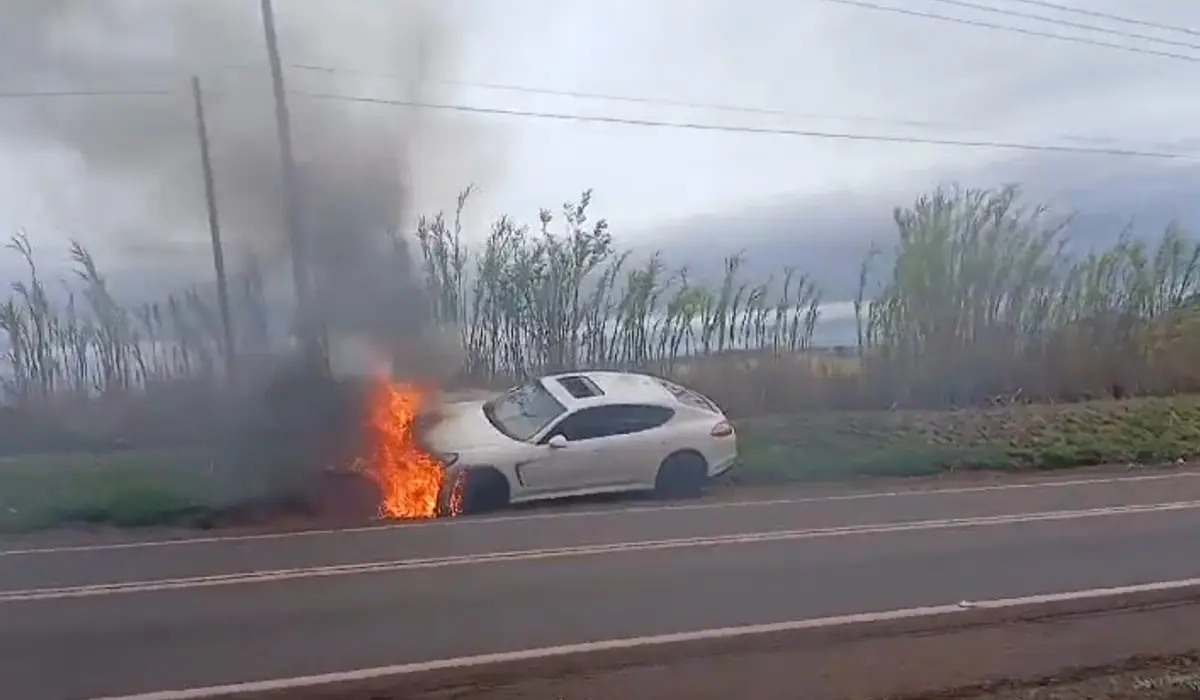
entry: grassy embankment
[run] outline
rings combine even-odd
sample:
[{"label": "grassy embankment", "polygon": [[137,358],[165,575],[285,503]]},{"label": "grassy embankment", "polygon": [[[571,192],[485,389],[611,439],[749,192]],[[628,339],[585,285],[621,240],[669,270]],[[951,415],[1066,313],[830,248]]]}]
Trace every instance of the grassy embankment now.
[{"label": "grassy embankment", "polygon": [[[929,476],[956,469],[1051,470],[1098,464],[1160,464],[1200,455],[1200,396],[1103,401],[1059,406],[1030,406],[949,412],[924,411],[811,413],[743,420],[738,425],[745,463],[724,482],[728,484],[778,484],[871,477]],[[236,504],[237,486],[223,481],[210,461],[200,454],[138,451],[104,455],[56,454],[0,460],[0,531],[38,528],[64,522],[86,522],[128,526],[201,522],[213,509]]]},{"label": "grassy embankment", "polygon": [[[836,356],[811,349],[822,295],[809,278],[791,269],[761,283],[743,281],[741,258],[729,258],[723,283],[706,287],[655,258],[637,266],[614,246],[606,224],[587,220],[586,200],[564,211],[565,232],[549,238],[498,221],[479,251],[466,251],[453,218],[424,221],[416,234],[435,319],[459,330],[464,356],[459,381],[474,385],[503,385],[518,377],[569,366],[632,367],[674,376],[719,400],[737,418],[746,462],[731,480],[740,483],[771,483],[864,476],[921,475],[966,468],[1055,469],[1104,463],[1155,463],[1200,456],[1200,327],[1194,309],[1200,286],[1200,246],[1176,229],[1166,231],[1155,248],[1124,239],[1110,248],[1071,258],[1058,247],[1068,232],[1043,211],[1019,207],[1014,192],[950,191],[924,198],[895,216],[899,234],[892,265],[878,274],[875,253],[863,264],[857,314],[859,343]],[[233,500],[241,476],[200,454],[137,448],[171,430],[194,445],[212,411],[191,411],[185,423],[162,407],[187,406],[188,390],[213,384],[220,337],[203,294],[196,292],[127,311],[112,299],[94,262],[81,250],[75,255],[85,286],[64,310],[49,303],[31,261],[31,278],[1,310],[0,324],[21,353],[8,389],[22,401],[0,426],[4,442],[92,443],[118,436],[136,449],[99,455],[63,454],[0,461],[0,529],[41,526],[70,519],[136,525],[195,517]],[[245,354],[260,357],[267,334],[260,285],[252,274],[239,281],[236,313]],[[95,400],[77,398],[84,386],[121,399],[124,412],[97,409]]]}]

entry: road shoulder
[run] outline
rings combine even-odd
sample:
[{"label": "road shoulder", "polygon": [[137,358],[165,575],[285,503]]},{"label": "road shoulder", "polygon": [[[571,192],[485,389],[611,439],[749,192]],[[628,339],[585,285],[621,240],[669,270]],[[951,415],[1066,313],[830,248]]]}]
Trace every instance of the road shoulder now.
[{"label": "road shoulder", "polygon": [[[498,700],[571,700],[591,698],[621,698],[627,700],[745,700],[882,698],[912,700],[1022,700],[1055,696],[1027,693],[1028,689],[1076,686],[1093,689],[1113,677],[1131,687],[1137,678],[1158,678],[1160,686],[1196,667],[1200,645],[1200,605],[1195,602],[1013,623],[849,639],[818,644],[695,657],[670,661],[656,659],[605,670],[590,670],[584,665],[558,670],[553,677],[538,673],[528,676],[474,674],[423,688],[415,680],[377,680],[355,685],[240,696],[239,700]],[[1104,695],[1064,695],[1063,698],[1101,700]]]},{"label": "road shoulder", "polygon": [[[840,498],[879,493],[893,493],[1017,486],[1050,483],[1099,481],[1135,477],[1200,472],[1200,463],[1173,463],[1165,465],[1110,465],[1049,472],[1016,473],[981,470],[957,471],[926,477],[864,478],[849,481],[765,486],[729,486],[716,488],[704,498],[669,503],[636,497],[594,499],[520,507],[492,517],[500,518],[559,513],[598,512],[676,507],[684,508],[743,502]],[[409,524],[375,519],[361,520],[308,521],[293,519],[265,525],[215,528],[211,529],[155,528],[120,529],[112,528],[66,528],[16,535],[0,536],[0,552],[15,550],[106,545],[135,542],[236,537],[403,526]]]}]

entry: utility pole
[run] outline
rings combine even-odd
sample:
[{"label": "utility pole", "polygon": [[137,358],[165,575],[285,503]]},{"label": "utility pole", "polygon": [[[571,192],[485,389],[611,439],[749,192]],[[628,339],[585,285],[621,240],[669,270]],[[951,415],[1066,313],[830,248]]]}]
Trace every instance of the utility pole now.
[{"label": "utility pole", "polygon": [[284,220],[289,238],[292,255],[294,286],[297,309],[299,342],[306,367],[328,371],[328,361],[317,336],[311,295],[312,283],[306,235],[303,227],[298,193],[297,172],[292,140],[290,115],[278,44],[272,0],[261,0],[261,9],[274,93],[275,112],[281,159]]},{"label": "utility pole", "polygon": [[207,126],[201,84],[199,76],[193,76],[191,81],[202,166],[211,240],[212,253],[217,285],[219,311],[222,323],[224,354],[227,381],[232,387],[236,381],[236,370],[234,338],[228,293],[227,280],[211,159]]}]

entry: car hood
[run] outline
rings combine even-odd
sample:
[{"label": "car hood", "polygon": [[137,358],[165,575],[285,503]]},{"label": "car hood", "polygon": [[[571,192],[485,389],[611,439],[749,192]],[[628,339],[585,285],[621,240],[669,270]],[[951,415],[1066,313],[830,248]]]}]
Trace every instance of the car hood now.
[{"label": "car hood", "polygon": [[430,450],[441,453],[457,452],[484,447],[510,445],[512,440],[497,430],[487,419],[483,411],[484,401],[472,401],[446,404],[439,410],[439,420],[423,432],[422,441]]}]

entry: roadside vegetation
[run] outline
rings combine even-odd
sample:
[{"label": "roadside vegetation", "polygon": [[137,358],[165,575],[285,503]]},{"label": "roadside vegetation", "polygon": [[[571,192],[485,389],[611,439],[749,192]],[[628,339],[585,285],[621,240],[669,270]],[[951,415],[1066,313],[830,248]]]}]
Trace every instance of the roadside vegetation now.
[{"label": "roadside vegetation", "polygon": [[1200,657],[1195,652],[1171,657],[1135,658],[1103,668],[1090,668],[1068,671],[1056,676],[1029,681],[1006,680],[987,683],[975,687],[943,690],[923,696],[903,698],[905,700],[1020,700],[1200,700]]},{"label": "roadside vegetation", "polygon": [[[846,348],[813,347],[823,296],[801,267],[783,267],[768,280],[747,279],[742,255],[728,256],[722,281],[702,281],[658,255],[640,259],[616,246],[606,221],[590,218],[588,193],[556,215],[544,210],[532,230],[502,217],[477,246],[466,245],[460,223],[470,193],[462,195],[455,213],[421,220],[412,243],[437,323],[458,337],[465,359],[452,385],[497,388],[539,373],[582,366],[640,369],[675,377],[715,398],[737,418],[746,461],[732,480],[749,483],[928,474],[951,469],[1055,469],[1109,463],[1163,463],[1200,456],[1200,243],[1171,226],[1152,244],[1126,236],[1107,249],[1072,250],[1070,221],[1023,203],[1016,188],[991,191],[941,189],[896,212],[893,249],[865,251],[856,306],[857,343]],[[224,419],[219,318],[209,294],[199,288],[131,309],[118,303],[94,258],[79,246],[72,253],[78,275],[64,304],[54,304],[28,240],[17,236],[10,248],[28,264],[28,274],[0,309],[0,328],[8,337],[7,403],[0,412],[0,530],[68,521],[138,524],[192,518],[233,498],[231,484],[247,475],[232,474],[206,440]],[[231,285],[239,358],[249,368],[269,351],[272,336],[261,274],[252,266]]]}]

